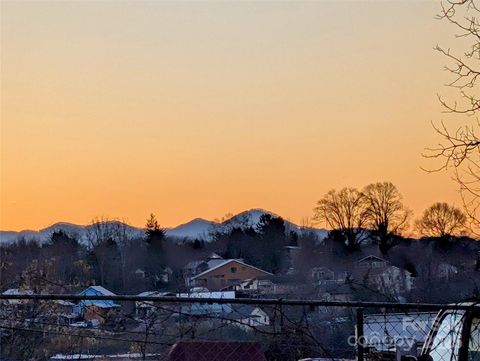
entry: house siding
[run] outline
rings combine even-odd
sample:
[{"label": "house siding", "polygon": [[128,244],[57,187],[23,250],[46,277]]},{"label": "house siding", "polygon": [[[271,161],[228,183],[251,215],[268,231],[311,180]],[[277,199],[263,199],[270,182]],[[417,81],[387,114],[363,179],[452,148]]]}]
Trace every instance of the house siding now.
[{"label": "house siding", "polygon": [[231,261],[224,265],[212,270],[206,274],[193,280],[195,286],[205,287],[212,291],[216,290],[220,290],[233,284],[236,284],[247,279],[251,279],[270,275],[268,273],[237,261]]}]

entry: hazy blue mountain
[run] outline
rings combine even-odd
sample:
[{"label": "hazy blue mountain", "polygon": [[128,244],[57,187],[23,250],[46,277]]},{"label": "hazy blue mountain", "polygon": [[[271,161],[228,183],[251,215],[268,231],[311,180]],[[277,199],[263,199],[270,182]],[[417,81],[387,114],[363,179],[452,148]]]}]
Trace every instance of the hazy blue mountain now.
[{"label": "hazy blue mountain", "polygon": [[[175,227],[166,229],[166,234],[171,237],[181,240],[191,240],[198,239],[210,242],[212,234],[219,232],[227,232],[234,228],[241,228],[256,227],[260,219],[263,214],[277,215],[271,212],[260,209],[254,209],[242,212],[222,222],[209,221],[201,218],[197,218]],[[5,243],[10,243],[22,238],[28,240],[35,239],[41,242],[47,241],[53,232],[61,230],[67,234],[80,239],[83,242],[88,242],[89,236],[93,231],[94,225],[79,225],[63,222],[59,222],[38,231],[31,230],[15,231],[0,231],[0,242]],[[313,228],[303,228],[293,223],[286,220],[286,226],[287,230],[299,233],[308,232],[314,232],[321,240],[327,235],[328,231],[324,229]],[[127,236],[131,238],[144,237],[144,229],[126,225],[125,224]],[[113,225],[119,221],[109,221]]]}]

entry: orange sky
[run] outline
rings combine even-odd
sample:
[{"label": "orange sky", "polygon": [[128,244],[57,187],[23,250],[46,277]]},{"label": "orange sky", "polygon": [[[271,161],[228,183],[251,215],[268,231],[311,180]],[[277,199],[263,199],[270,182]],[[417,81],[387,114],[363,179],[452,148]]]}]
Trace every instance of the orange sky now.
[{"label": "orange sky", "polygon": [[138,226],[143,225],[149,213],[154,212],[163,226],[173,226],[199,216],[210,219],[252,208],[263,207],[296,222],[311,216],[314,203],[331,188],[362,185],[379,180],[389,180],[397,185],[416,215],[435,201],[461,202],[448,173],[427,174],[419,168],[430,164],[420,157],[423,148],[437,141],[429,122],[443,119],[436,95],[450,78],[442,70],[445,60],[431,49],[437,43],[449,45],[453,40],[453,28],[433,19],[440,6],[437,1],[397,1],[237,2],[109,2],[1,2],[1,230],[39,229],[58,221],[86,224],[95,216],[121,217]]}]

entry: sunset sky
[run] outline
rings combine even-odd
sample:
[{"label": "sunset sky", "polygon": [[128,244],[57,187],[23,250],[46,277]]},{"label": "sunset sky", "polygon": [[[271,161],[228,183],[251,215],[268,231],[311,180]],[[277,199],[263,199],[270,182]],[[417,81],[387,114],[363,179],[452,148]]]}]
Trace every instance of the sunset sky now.
[{"label": "sunset sky", "polygon": [[454,28],[433,18],[439,9],[439,1],[392,1],[238,2],[54,1],[50,2],[1,1],[1,230],[39,229],[59,221],[88,224],[94,216],[120,217],[139,227],[153,211],[163,226],[174,226],[196,217],[211,219],[253,208],[265,208],[299,224],[302,217],[311,217],[315,202],[330,189],[350,186],[361,187],[371,182],[387,180],[396,184],[416,216],[436,200],[462,204],[449,173],[428,174],[419,168],[435,164],[421,158],[422,149],[438,142],[429,122],[444,120],[436,93],[448,94],[443,85],[451,78],[442,70],[446,60],[432,49],[438,43],[447,46],[453,43]]}]

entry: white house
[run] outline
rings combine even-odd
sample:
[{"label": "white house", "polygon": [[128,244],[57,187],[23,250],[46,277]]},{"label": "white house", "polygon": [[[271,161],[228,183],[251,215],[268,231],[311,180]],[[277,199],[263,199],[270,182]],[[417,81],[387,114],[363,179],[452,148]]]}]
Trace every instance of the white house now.
[{"label": "white house", "polygon": [[270,325],[270,318],[268,314],[259,307],[255,305],[244,304],[244,305],[233,306],[231,313],[226,315],[226,318],[232,321],[226,321],[229,323],[236,326],[246,330]]},{"label": "white house", "polygon": [[389,294],[398,295],[411,291],[414,286],[414,278],[410,272],[406,270],[391,264],[386,260],[374,255],[369,255],[357,261],[356,270],[356,280],[366,280],[367,284],[380,292]]},{"label": "white house", "polygon": [[373,280],[376,285],[378,290],[382,292],[387,293],[399,294],[411,291],[414,286],[414,278],[409,271],[400,268],[392,265],[377,273],[374,273]]},{"label": "white house", "polygon": [[[8,289],[1,294],[6,295],[16,295],[14,296],[21,295],[33,295],[33,291],[28,289]],[[6,304],[13,305],[23,305],[29,303],[29,300],[21,299],[9,299],[4,301]]]}]

